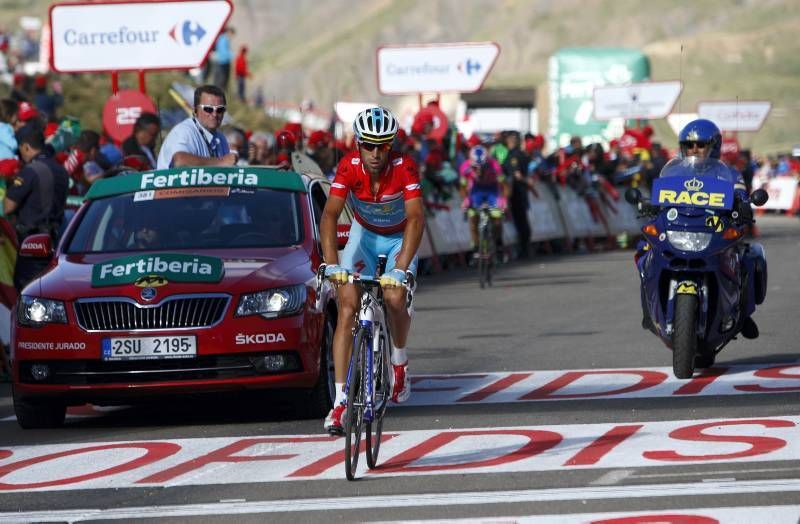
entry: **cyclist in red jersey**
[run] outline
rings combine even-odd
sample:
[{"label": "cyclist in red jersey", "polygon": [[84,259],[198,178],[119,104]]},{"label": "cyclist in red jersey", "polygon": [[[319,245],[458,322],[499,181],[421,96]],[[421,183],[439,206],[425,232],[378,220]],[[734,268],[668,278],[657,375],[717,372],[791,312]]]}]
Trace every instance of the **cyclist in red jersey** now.
[{"label": "cyclist in red jersey", "polygon": [[[346,283],[350,272],[375,275],[378,254],[388,254],[387,266],[381,280],[388,313],[392,343],[391,361],[393,365],[392,400],[399,403],[408,399],[410,392],[406,346],[412,316],[406,307],[406,290],[403,285],[408,273],[416,276],[417,254],[424,228],[424,211],[417,165],[410,156],[390,150],[399,126],[395,117],[386,108],[374,107],[358,113],[353,125],[358,149],[348,154],[339,162],[320,226],[323,254],[326,264],[325,277],[341,285],[337,291],[338,317],[333,343],[336,395],[334,405],[323,426],[330,434],[342,434],[346,408],[343,391],[352,347],[352,335],[360,302],[360,294],[356,285]],[[348,199],[357,218],[351,228],[348,242],[340,258],[336,248],[337,221]]]}]

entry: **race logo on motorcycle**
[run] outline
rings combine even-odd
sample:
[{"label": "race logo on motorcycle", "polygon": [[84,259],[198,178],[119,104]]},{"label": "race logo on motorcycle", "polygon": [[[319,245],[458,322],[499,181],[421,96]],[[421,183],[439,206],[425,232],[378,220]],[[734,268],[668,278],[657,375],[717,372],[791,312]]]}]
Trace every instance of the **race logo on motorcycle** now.
[{"label": "race logo on motorcycle", "polygon": [[712,177],[702,180],[696,177],[670,176],[656,179],[653,184],[652,203],[659,206],[693,207],[708,209],[731,209],[733,205],[733,186],[731,182]]}]

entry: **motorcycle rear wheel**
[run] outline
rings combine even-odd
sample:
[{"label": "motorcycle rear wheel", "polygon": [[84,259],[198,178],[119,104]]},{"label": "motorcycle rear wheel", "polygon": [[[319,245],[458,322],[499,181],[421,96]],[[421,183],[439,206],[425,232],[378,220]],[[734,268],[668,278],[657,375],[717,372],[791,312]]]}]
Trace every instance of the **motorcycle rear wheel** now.
[{"label": "motorcycle rear wheel", "polygon": [[673,342],[673,371],[675,376],[680,379],[687,379],[693,376],[695,364],[695,356],[697,352],[697,344],[696,321],[698,305],[697,296],[688,294],[678,294],[675,300],[675,308]]}]

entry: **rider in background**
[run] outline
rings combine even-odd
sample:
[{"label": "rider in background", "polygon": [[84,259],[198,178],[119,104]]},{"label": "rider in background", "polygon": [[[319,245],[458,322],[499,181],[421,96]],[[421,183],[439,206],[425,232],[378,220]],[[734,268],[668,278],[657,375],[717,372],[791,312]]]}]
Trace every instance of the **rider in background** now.
[{"label": "rider in background", "polygon": [[[352,344],[352,335],[360,304],[360,294],[357,285],[347,283],[351,272],[374,275],[379,254],[388,254],[387,265],[381,279],[388,315],[392,344],[392,400],[398,403],[406,401],[410,394],[406,344],[411,322],[411,314],[406,305],[406,289],[403,285],[409,273],[415,277],[417,268],[417,253],[424,229],[424,209],[417,165],[410,156],[391,150],[398,128],[397,120],[391,112],[381,107],[373,107],[358,113],[353,126],[358,149],[343,156],[339,163],[320,225],[323,256],[326,264],[325,277],[341,286],[337,290],[338,318],[333,343],[336,395],[333,408],[325,420],[324,429],[332,434],[342,434],[346,410],[343,388],[346,379]],[[355,214],[348,241],[340,259],[337,250],[337,220],[345,205],[348,198]]]},{"label": "rider in background", "polygon": [[500,164],[490,155],[484,146],[476,145],[469,150],[469,158],[462,163],[459,170],[461,180],[460,187],[461,195],[463,199],[462,208],[467,214],[469,220],[471,237],[471,248],[473,256],[477,253],[478,239],[477,219],[478,215],[477,209],[484,205],[488,205],[493,225],[497,254],[502,257],[503,246],[502,235],[502,220],[507,205],[508,189]]}]

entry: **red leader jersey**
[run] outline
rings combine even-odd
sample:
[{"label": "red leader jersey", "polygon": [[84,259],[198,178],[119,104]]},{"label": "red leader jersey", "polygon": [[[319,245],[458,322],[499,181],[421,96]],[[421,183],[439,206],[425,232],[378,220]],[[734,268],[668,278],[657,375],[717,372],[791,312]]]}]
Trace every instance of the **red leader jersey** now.
[{"label": "red leader jersey", "polygon": [[370,176],[363,167],[358,151],[353,151],[344,156],[338,164],[334,180],[330,191],[331,195],[349,199],[355,214],[356,220],[367,230],[381,234],[391,234],[403,231],[406,223],[405,201],[422,197],[418,168],[416,163],[410,156],[394,151],[390,153],[386,168],[381,175],[378,192],[373,194],[371,190]]}]

